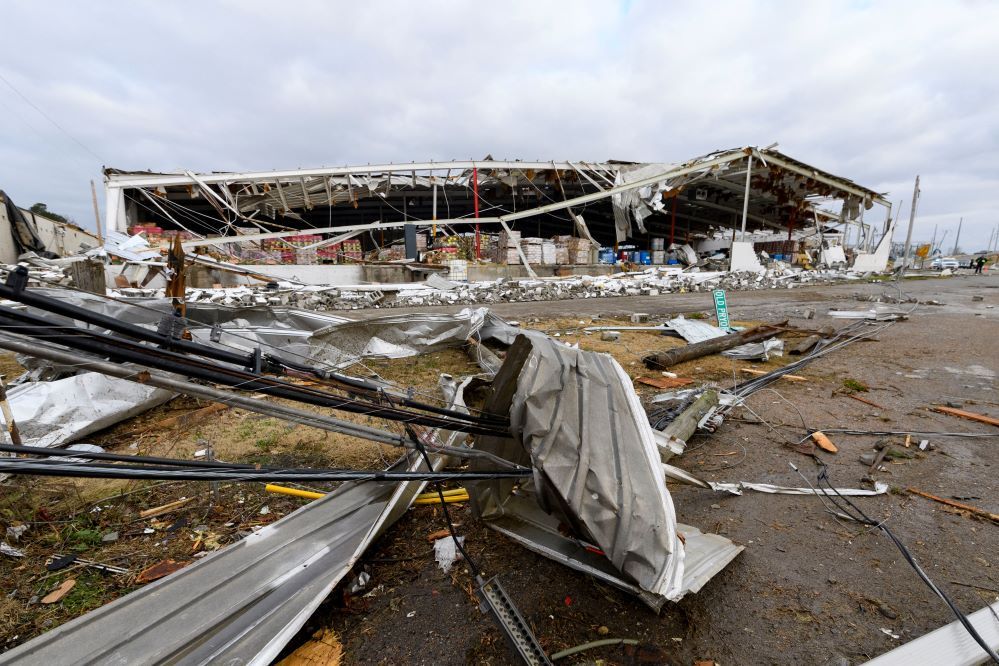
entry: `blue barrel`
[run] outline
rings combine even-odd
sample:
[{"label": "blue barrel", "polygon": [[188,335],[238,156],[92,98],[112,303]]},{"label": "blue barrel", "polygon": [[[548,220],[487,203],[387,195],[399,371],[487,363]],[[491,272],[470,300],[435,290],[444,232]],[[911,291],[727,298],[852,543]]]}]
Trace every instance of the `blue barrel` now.
[{"label": "blue barrel", "polygon": [[677,259],[673,258],[671,258],[666,261],[667,265],[676,265],[679,263]]},{"label": "blue barrel", "polygon": [[652,265],[652,259],[651,252],[647,251],[640,251],[640,263],[643,265]]},{"label": "blue barrel", "polygon": [[602,248],[599,253],[599,262],[607,264],[614,264],[616,259],[614,251],[612,248]]}]

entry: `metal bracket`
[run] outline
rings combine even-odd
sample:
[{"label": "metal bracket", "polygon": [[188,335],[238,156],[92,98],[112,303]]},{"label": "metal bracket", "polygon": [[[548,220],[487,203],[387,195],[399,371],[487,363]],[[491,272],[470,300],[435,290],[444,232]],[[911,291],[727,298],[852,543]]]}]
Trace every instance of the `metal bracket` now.
[{"label": "metal bracket", "polygon": [[184,319],[176,312],[171,312],[162,316],[157,326],[157,333],[162,336],[172,339],[177,339],[182,336],[184,329]]},{"label": "metal bracket", "polygon": [[257,374],[261,374],[263,363],[263,357],[261,348],[258,346],[253,352],[251,358],[253,366],[247,369]]},{"label": "metal bracket", "polygon": [[14,270],[9,273],[5,284],[16,292],[23,291],[28,282],[28,270],[23,266],[19,266]]},{"label": "metal bracket", "polygon": [[487,581],[480,582],[479,593],[483,601],[479,608],[484,612],[487,610],[491,611],[505,633],[510,643],[525,663],[532,665],[550,666],[552,662],[548,658],[528,625],[499,581],[497,576]]}]

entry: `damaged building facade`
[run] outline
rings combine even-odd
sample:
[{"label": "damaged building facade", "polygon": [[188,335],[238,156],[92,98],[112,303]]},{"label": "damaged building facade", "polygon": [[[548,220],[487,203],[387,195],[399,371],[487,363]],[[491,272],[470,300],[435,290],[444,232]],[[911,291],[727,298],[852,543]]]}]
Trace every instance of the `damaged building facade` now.
[{"label": "damaged building facade", "polygon": [[622,266],[692,266],[712,256],[718,269],[762,272],[764,263],[778,261],[789,266],[851,268],[864,272],[885,270],[894,226],[890,203],[882,194],[800,162],[773,149],[747,148],[708,154],[680,164],[617,162],[541,162],[492,160],[353,166],[266,172],[170,174],[106,170],[107,234],[141,235],[152,245],[164,245],[179,236],[185,249],[262,274],[314,284],[391,283],[419,281],[436,272],[456,280],[607,274]]}]

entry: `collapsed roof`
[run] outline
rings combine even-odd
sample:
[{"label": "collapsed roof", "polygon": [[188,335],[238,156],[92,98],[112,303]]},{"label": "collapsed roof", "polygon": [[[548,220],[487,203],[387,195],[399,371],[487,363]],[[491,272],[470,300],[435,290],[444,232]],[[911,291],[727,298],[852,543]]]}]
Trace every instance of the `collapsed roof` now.
[{"label": "collapsed roof", "polygon": [[[241,234],[246,241],[287,235],[397,229],[409,224],[467,230],[467,224],[515,227],[540,235],[576,234],[606,245],[654,235],[679,241],[728,231],[762,229],[788,231],[831,221],[859,224],[869,248],[875,231],[886,231],[892,206],[883,194],[808,165],[772,149],[749,147],[711,153],[677,165],[661,163],[482,160],[336,167],[263,172],[157,173],[105,169],[108,230],[124,231],[141,220],[191,232],[187,247],[216,244],[213,238]],[[876,204],[885,208],[884,226],[878,230],[864,220],[864,213]],[[838,205],[838,215],[824,208]]]}]

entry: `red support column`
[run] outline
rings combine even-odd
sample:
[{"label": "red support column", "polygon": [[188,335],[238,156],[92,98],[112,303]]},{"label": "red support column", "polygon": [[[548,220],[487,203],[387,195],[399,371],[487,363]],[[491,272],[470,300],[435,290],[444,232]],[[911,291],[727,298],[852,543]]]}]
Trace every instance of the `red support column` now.
[{"label": "red support column", "polygon": [[[477,220],[480,217],[479,212],[479,197],[478,188],[477,167],[473,167],[473,172],[472,176],[473,182],[474,216]],[[476,222],[475,229],[475,257],[477,261],[480,260],[480,226],[478,222]]]}]

